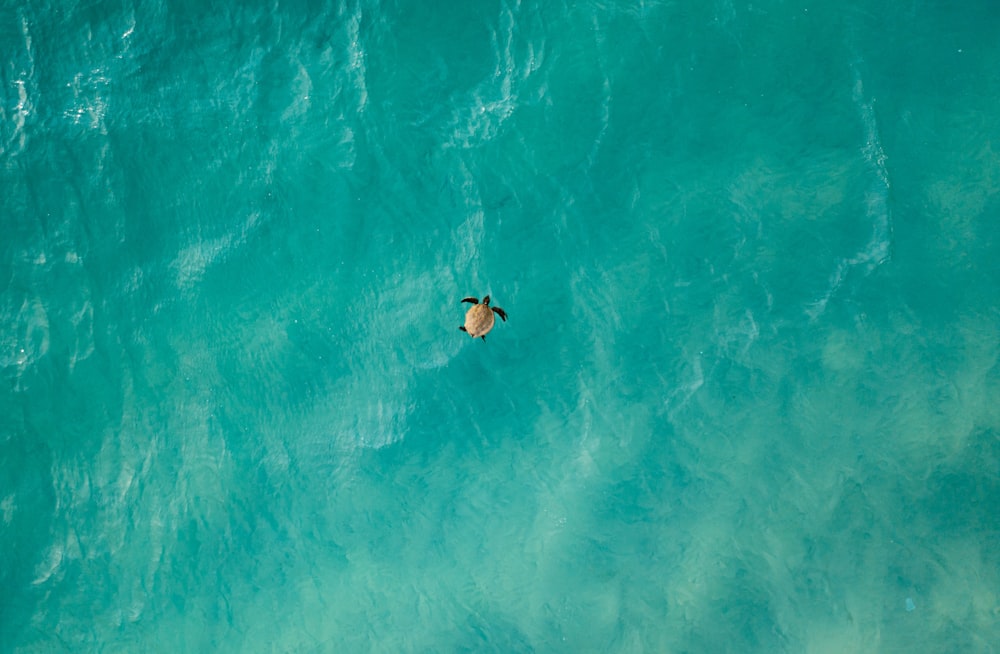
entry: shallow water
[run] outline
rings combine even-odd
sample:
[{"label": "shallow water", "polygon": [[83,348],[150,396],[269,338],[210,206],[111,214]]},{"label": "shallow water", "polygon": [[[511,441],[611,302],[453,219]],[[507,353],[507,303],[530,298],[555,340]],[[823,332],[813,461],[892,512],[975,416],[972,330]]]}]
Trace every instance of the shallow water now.
[{"label": "shallow water", "polygon": [[[692,3],[306,3],[242,8],[194,3],[0,3],[0,317],[0,588],[0,647],[3,651],[994,652],[1000,639],[1000,364],[1000,178],[996,20],[988,1],[953,9],[911,0],[884,4]],[[510,317],[481,342],[461,333],[463,297],[489,295]]]}]

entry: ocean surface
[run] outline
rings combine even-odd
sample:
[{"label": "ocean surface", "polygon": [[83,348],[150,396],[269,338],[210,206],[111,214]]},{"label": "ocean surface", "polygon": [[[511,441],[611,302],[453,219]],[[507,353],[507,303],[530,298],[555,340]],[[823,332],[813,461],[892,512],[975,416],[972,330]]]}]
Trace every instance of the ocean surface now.
[{"label": "ocean surface", "polygon": [[[0,31],[0,652],[298,652],[997,653],[1000,646],[1000,13],[996,1],[720,0],[217,2],[203,0],[1,0]],[[469,296],[488,296],[508,313],[483,342],[460,332]]]}]

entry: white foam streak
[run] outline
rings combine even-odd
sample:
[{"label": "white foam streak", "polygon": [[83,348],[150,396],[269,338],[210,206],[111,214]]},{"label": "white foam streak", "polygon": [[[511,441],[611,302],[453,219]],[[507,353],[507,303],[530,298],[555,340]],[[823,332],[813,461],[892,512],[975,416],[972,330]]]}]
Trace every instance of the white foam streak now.
[{"label": "white foam streak", "polygon": [[874,109],[874,101],[865,101],[862,80],[858,74],[855,87],[854,99],[861,111],[866,130],[866,142],[863,152],[867,163],[875,177],[866,195],[866,204],[867,214],[873,225],[873,233],[868,245],[861,253],[849,262],[853,265],[864,264],[867,272],[888,260],[891,235],[891,214],[888,205],[888,196],[890,189],[890,182],[886,162],[886,157],[880,141]]},{"label": "white foam streak", "polygon": [[43,584],[51,578],[61,566],[64,558],[64,549],[59,545],[53,545],[49,550],[48,554],[45,560],[38,565],[36,569],[36,575],[32,582],[33,585],[39,585]]},{"label": "white foam streak", "polygon": [[132,11],[128,27],[122,34],[120,38],[123,42],[123,52],[128,50],[130,39],[136,28],[136,23],[134,11]]},{"label": "white foam streak", "polygon": [[63,115],[75,124],[107,134],[106,119],[114,74],[121,71],[131,45],[131,38],[136,28],[135,17],[133,13],[119,38],[120,43],[109,52],[102,38],[95,39],[93,31],[88,31],[87,35],[93,59],[103,59],[82,72],[77,72],[67,84],[72,90],[74,98],[73,104],[64,110]]},{"label": "white foam streak", "polygon": [[65,111],[64,115],[78,125],[84,125],[103,134],[107,133],[105,122],[108,106],[103,94],[110,85],[110,80],[103,68],[95,68],[85,77],[83,73],[78,73],[70,85],[73,90],[75,102],[73,107]]},{"label": "white foam streak", "polygon": [[[602,72],[602,83],[600,117],[600,127],[597,135],[594,139],[591,149],[587,156],[588,166],[593,166],[605,137],[610,122],[611,86],[603,55],[599,59],[599,65]],[[598,40],[599,51],[603,51],[606,45],[605,32],[599,24],[596,15],[593,19],[593,28]]]},{"label": "white foam streak", "polygon": [[544,60],[541,49],[536,50],[533,44],[525,45],[527,52],[524,65],[519,65],[516,50],[516,36],[520,2],[515,2],[512,6],[505,5],[499,18],[498,29],[490,36],[495,64],[492,76],[484,80],[473,93],[468,102],[459,104],[453,115],[453,138],[446,146],[468,148],[496,137],[502,130],[507,121],[512,117],[519,103],[519,85],[540,68]]},{"label": "white foam streak", "polygon": [[0,155],[7,154],[16,154],[24,151],[26,140],[26,126],[34,111],[34,107],[29,89],[29,84],[34,78],[35,69],[32,39],[27,19],[21,16],[21,28],[24,41],[24,56],[27,61],[27,66],[20,71],[12,70],[13,84],[17,90],[18,101],[14,107],[8,123],[6,108],[0,106],[0,124],[11,124],[13,129],[10,135],[0,146]]},{"label": "white foam streak", "polygon": [[25,142],[25,134],[24,130],[27,120],[33,109],[28,94],[25,79],[20,79],[15,81],[18,92],[18,102],[15,107],[14,122],[15,129],[14,136],[18,141],[19,148],[23,150]]},{"label": "white foam streak", "polygon": [[4,525],[10,525],[13,519],[14,512],[17,508],[13,493],[4,498],[0,503],[0,515],[2,518]]},{"label": "white foam streak", "polygon": [[865,194],[865,207],[866,215],[872,226],[871,236],[866,244],[851,257],[840,260],[830,278],[829,291],[806,312],[814,320],[823,313],[829,300],[838,289],[852,269],[858,269],[865,275],[870,274],[875,268],[889,260],[892,233],[891,216],[888,200],[891,185],[886,162],[887,158],[881,144],[874,107],[874,100],[866,98],[860,73],[855,66],[855,81],[853,99],[858,108],[865,130],[865,143],[862,149],[864,160],[873,180]]},{"label": "white foam streak", "polygon": [[665,401],[670,419],[673,420],[677,412],[684,408],[697,391],[704,385],[704,374],[701,359],[701,353],[699,353],[691,360],[691,374],[689,380],[676,388],[671,392]]},{"label": "white foam streak", "polygon": [[293,83],[294,100],[285,110],[282,115],[282,121],[288,121],[304,117],[308,112],[311,106],[311,97],[313,86],[312,80],[306,68],[300,61],[296,61],[298,70]]},{"label": "white foam streak", "polygon": [[77,362],[87,359],[95,351],[94,336],[94,316],[93,305],[89,300],[85,300],[83,305],[78,312],[71,317],[71,321],[74,326],[76,335],[74,350],[69,362],[70,372],[74,369]]},{"label": "white foam streak", "polygon": [[349,44],[348,53],[349,60],[348,71],[352,78],[353,87],[357,89],[358,97],[356,110],[358,115],[363,114],[367,106],[368,96],[366,81],[367,77],[366,54],[361,37],[362,12],[360,7],[349,18],[347,24],[348,40]]},{"label": "white foam streak", "polygon": [[34,78],[34,59],[32,41],[27,19],[22,16],[22,32],[24,39],[24,46],[29,65],[14,82],[18,95],[18,102],[15,106],[13,118],[14,129],[10,139],[5,149],[9,148],[16,142],[17,152],[23,151],[25,146],[26,138],[25,126],[34,109],[28,90],[28,82]]}]

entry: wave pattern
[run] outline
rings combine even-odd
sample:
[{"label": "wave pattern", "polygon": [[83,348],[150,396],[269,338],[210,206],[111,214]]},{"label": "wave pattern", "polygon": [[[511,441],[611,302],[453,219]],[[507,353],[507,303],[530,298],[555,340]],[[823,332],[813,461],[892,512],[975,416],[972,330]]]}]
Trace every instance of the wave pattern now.
[{"label": "wave pattern", "polygon": [[[0,12],[0,235],[0,632],[8,650],[247,651],[829,651],[982,649],[997,636],[996,477],[1000,341],[995,304],[997,199],[995,41],[946,12],[922,6],[713,2],[705,5],[636,1],[543,4],[496,0],[451,5],[359,0],[271,5],[49,3]],[[509,313],[483,343],[459,332],[466,296],[488,294]]]}]

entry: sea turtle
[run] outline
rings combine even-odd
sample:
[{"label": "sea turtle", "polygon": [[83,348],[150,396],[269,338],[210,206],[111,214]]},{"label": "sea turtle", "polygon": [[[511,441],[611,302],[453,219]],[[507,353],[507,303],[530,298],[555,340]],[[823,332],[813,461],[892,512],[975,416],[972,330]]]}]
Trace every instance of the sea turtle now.
[{"label": "sea turtle", "polygon": [[474,305],[467,310],[465,324],[458,329],[468,333],[472,338],[481,337],[485,342],[485,336],[493,327],[495,323],[494,312],[505,322],[507,317],[503,309],[496,307],[490,307],[490,298],[488,294],[483,299],[481,305],[475,296],[463,299],[463,303],[467,302]]}]

